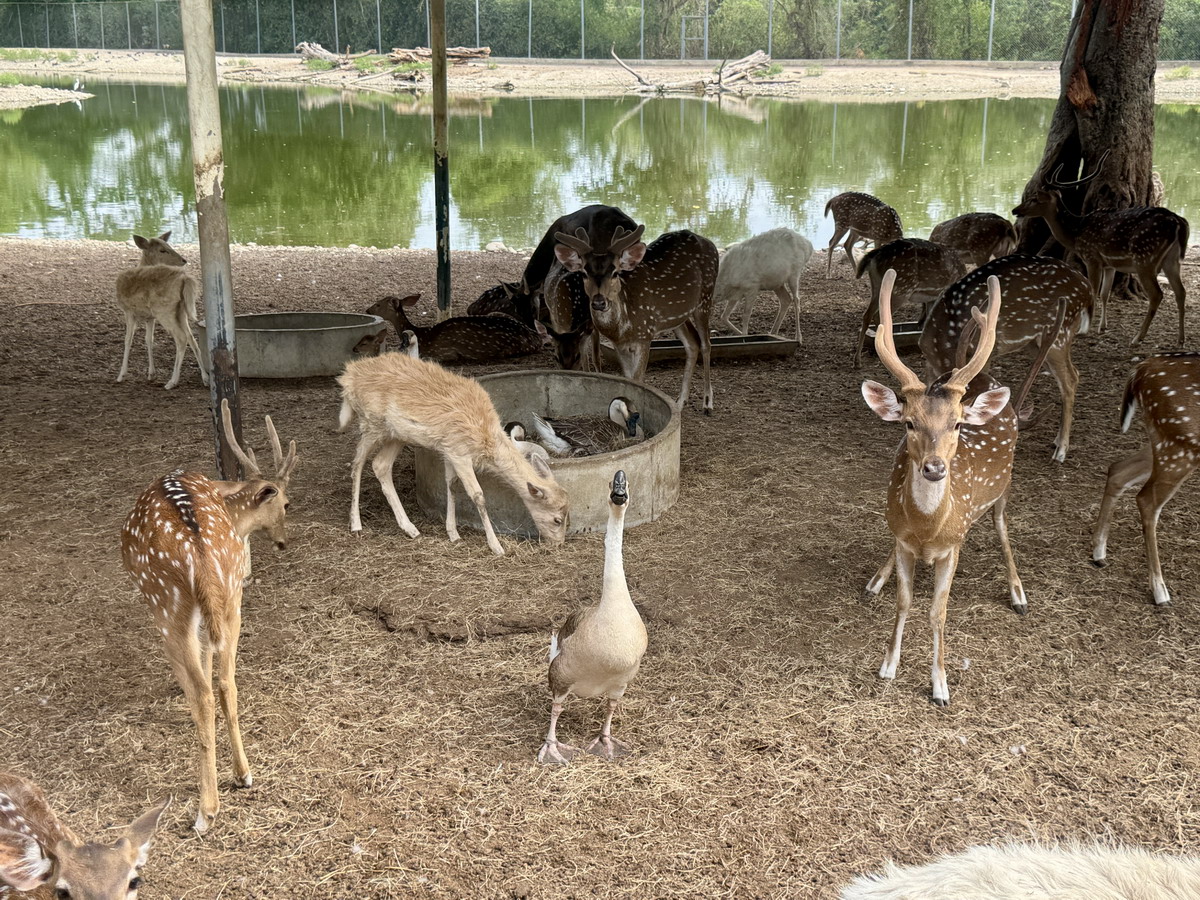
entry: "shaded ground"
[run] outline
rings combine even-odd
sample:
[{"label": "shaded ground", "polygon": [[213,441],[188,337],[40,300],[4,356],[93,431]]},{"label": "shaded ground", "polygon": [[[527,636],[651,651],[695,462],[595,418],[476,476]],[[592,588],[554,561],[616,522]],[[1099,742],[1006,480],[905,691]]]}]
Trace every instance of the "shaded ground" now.
[{"label": "shaded ground", "polygon": [[[873,61],[836,62],[781,61],[782,72],[739,87],[737,93],[836,100],[896,95],[915,100],[997,97],[1057,98],[1060,88],[1057,63],[984,63]],[[450,92],[488,95],[547,96],[620,96],[635,87],[634,79],[611,60],[539,60],[499,59],[452,66],[448,74]],[[184,81],[183,58],[180,52],[96,50],[47,50],[43,59],[0,62],[0,70],[43,75],[80,74],[117,79],[178,82]],[[224,82],[299,83],[340,86],[350,90],[395,91],[427,91],[430,86],[427,71],[419,83],[397,82],[388,75],[362,72],[353,68],[328,72],[312,72],[295,56],[222,55],[218,59],[219,79]],[[676,61],[639,62],[626,60],[654,83],[688,82],[716,69],[721,60],[680,63]],[[1200,77],[1176,77],[1175,64],[1165,63],[1156,80],[1157,102],[1200,103]]]},{"label": "shaded ground", "polygon": [[[209,472],[208,395],[190,358],[177,391],[138,381],[114,384],[124,327],[111,301],[113,276],[136,255],[122,244],[0,241],[0,379],[5,397],[0,502],[0,765],[39,779],[79,831],[98,835],[168,793],[176,796],[146,871],[145,899],[230,897],[819,897],[890,855],[908,863],[994,838],[1110,838],[1164,850],[1200,851],[1195,785],[1200,765],[1200,608],[1196,484],[1187,485],[1162,516],[1161,548],[1176,607],[1164,613],[1151,608],[1133,501],[1121,504],[1104,571],[1088,565],[1089,536],[1108,463],[1141,444],[1140,425],[1120,436],[1116,415],[1141,308],[1110,309],[1112,332],[1080,338],[1076,358],[1083,374],[1073,448],[1065,465],[1049,460],[1057,395],[1048,376],[1034,388],[1049,417],[1020,441],[1009,524],[1032,610],[1023,620],[1007,610],[1003,568],[990,526],[979,526],[967,542],[948,620],[952,707],[928,704],[930,641],[923,615],[914,615],[898,680],[886,685],[875,677],[890,627],[892,594],[864,603],[861,588],[889,549],[882,509],[888,465],[899,434],[863,406],[849,348],[867,288],[847,275],[825,282],[821,254],[803,283],[805,345],[792,360],[716,366],[716,416],[684,413],[681,501],[661,519],[626,535],[630,588],[648,620],[650,649],[616,726],[639,753],[616,766],[588,757],[561,771],[533,763],[549,714],[544,680],[548,624],[599,591],[603,539],[579,536],[558,551],[506,539],[507,557],[494,558],[476,532],[454,547],[416,507],[409,456],[401,457],[396,484],[423,537],[403,537],[368,474],[362,536],[347,532],[349,436],[335,434],[337,399],[332,380],[246,383],[247,432],[262,451],[261,415],[268,412],[302,457],[291,491],[293,544],[284,556],[256,545],[255,584],[246,591],[240,674],[243,727],[256,785],[233,792],[224,738],[218,763],[224,808],[208,838],[195,838],[194,730],[142,601],[118,563],[117,529],[144,485],[180,464]],[[384,291],[434,288],[430,252],[235,248],[235,289],[241,309],[362,309]],[[456,306],[523,267],[515,254],[456,254]],[[560,724],[566,739],[583,739],[599,725],[599,705],[574,701]],[[654,368],[651,383],[677,391],[679,367]],[[1165,341],[1175,326],[1164,307],[1151,338]],[[1012,382],[1029,362],[1022,357],[996,366]],[[928,571],[921,574],[917,609],[928,609]],[[1195,293],[1198,267],[1189,264],[1184,278]],[[160,367],[172,352],[160,331]],[[139,338],[133,372],[145,372]]]}]

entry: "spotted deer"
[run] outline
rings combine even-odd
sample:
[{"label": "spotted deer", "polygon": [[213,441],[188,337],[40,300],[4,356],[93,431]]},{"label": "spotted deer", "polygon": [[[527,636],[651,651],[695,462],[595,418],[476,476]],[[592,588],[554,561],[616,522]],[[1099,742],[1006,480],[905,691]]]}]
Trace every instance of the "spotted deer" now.
[{"label": "spotted deer", "polygon": [[1098,566],[1105,566],[1108,535],[1115,504],[1124,491],[1140,486],[1137,498],[1148,562],[1153,600],[1157,606],[1170,606],[1171,598],[1162,573],[1157,544],[1157,525],[1161,511],[1200,463],[1200,353],[1188,352],[1150,356],[1136,367],[1127,385],[1122,405],[1122,432],[1129,429],[1137,409],[1141,408],[1149,442],[1138,452],[1113,464],[1109,469],[1093,541],[1092,560]]},{"label": "spotted deer", "polygon": [[173,374],[164,387],[171,390],[179,383],[186,347],[190,346],[200,368],[202,383],[208,385],[208,374],[190,325],[197,319],[196,301],[201,289],[195,277],[182,270],[187,261],[168,244],[171,232],[167,231],[158,237],[149,239],[135,234],[133,240],[142,253],[139,265],[119,273],[116,283],[117,302],[125,317],[126,327],[123,358],[117,381],[122,383],[127,377],[132,343],[138,326],[144,328],[148,362],[148,379],[153,379],[155,373],[154,356],[154,331],[156,322],[162,325],[174,338],[176,354]]},{"label": "spotted deer", "polygon": [[640,240],[645,226],[639,226],[629,234],[618,228],[606,248],[594,251],[582,229],[574,236],[559,233],[556,251],[559,260],[568,271],[583,273],[583,287],[590,299],[592,319],[597,330],[614,345],[623,376],[639,382],[645,379],[652,337],[663,331],[674,330],[684,347],[687,358],[678,408],[685,404],[698,355],[703,365],[705,414],[711,414],[713,403],[710,369],[711,343],[709,324],[719,263],[718,251],[711,241],[688,230],[665,233],[648,246]]},{"label": "spotted deer", "polygon": [[485,363],[539,352],[545,347],[547,338],[537,331],[506,315],[458,316],[427,326],[419,326],[409,320],[405,310],[418,304],[421,294],[417,293],[401,298],[393,296],[384,297],[368,308],[367,313],[379,316],[392,323],[398,335],[409,330],[416,335],[423,355],[442,362],[467,363]]},{"label": "spotted deer", "polygon": [[249,787],[252,779],[240,732],[235,674],[240,625],[243,578],[248,566],[247,537],[263,530],[280,550],[286,547],[287,484],[298,460],[294,440],[285,458],[270,416],[265,419],[277,470],[273,480],[264,479],[252,449],[242,450],[233,433],[228,404],[222,400],[221,411],[225,436],[246,473],[243,481],[213,481],[199,473],[176,471],[153,482],[139,498],[127,519],[121,535],[122,561],[150,606],[153,621],[164,639],[166,654],[184,694],[199,733],[200,752],[198,764],[200,803],[194,827],[199,834],[209,829],[218,812],[212,663],[216,653],[218,690],[233,753],[234,783]]},{"label": "spotted deer", "polygon": [[[1017,434],[1017,417],[1008,390],[982,371],[993,348],[1001,306],[999,281],[993,277],[988,280],[989,299],[986,320],[977,308],[971,311],[982,331],[978,346],[965,365],[947,373],[927,385],[900,360],[894,345],[890,299],[896,275],[886,272],[880,291],[880,322],[875,341],[879,359],[900,384],[900,396],[884,385],[868,380],[861,389],[868,406],[885,421],[903,421],[907,432],[897,451],[889,485],[886,518],[895,540],[893,553],[867,585],[868,594],[877,595],[889,579],[894,566],[897,575],[896,616],[892,638],[878,675],[893,680],[898,666],[904,626],[912,602],[914,573],[917,560],[934,564],[935,584],[930,618],[933,632],[932,701],[942,707],[950,702],[945,667],[945,621],[951,586],[966,533],[991,508],[1007,569],[1012,608],[1021,615],[1027,611],[1027,600],[1008,539],[1006,513]],[[1032,379],[1026,379],[1015,406],[1020,405]]]},{"label": "spotted deer", "polygon": [[901,223],[897,211],[872,195],[861,192],[845,192],[835,196],[828,201],[824,211],[827,217],[832,210],[834,219],[834,231],[827,250],[827,278],[831,276],[831,271],[834,248],[845,235],[844,249],[853,268],[855,262],[851,247],[859,241],[872,241],[878,246],[903,237]]},{"label": "spotted deer", "polygon": [[552,340],[557,361],[561,369],[572,370],[601,371],[599,334],[592,320],[589,298],[584,288],[582,273],[569,271],[557,261],[543,282],[543,291],[548,319],[545,329]]},{"label": "spotted deer", "polygon": [[873,249],[859,261],[856,276],[861,279],[864,273],[868,274],[871,286],[871,298],[864,313],[854,356],[854,366],[859,369],[868,329],[878,318],[880,288],[885,273],[889,270],[896,272],[896,282],[893,291],[893,300],[901,304],[917,301],[927,308],[950,286],[966,274],[965,267],[957,253],[933,242],[909,238],[901,238]]},{"label": "spotted deer", "polygon": [[994,276],[999,282],[1005,299],[997,327],[994,349],[985,369],[997,358],[1030,347],[1041,348],[1050,336],[1045,362],[1057,382],[1062,401],[1060,424],[1052,459],[1062,463],[1068,452],[1079,373],[1071,358],[1075,334],[1087,332],[1093,297],[1087,280],[1072,267],[1057,259],[1016,254],[990,261],[948,288],[929,313],[918,344],[926,361],[926,377],[933,378],[961,364],[960,354],[968,348],[973,327],[970,309],[983,303],[988,295],[988,280]]},{"label": "spotted deer", "polygon": [[1013,209],[1014,216],[1043,217],[1057,241],[1069,252],[1077,254],[1084,264],[1092,291],[1100,303],[1100,332],[1106,329],[1106,304],[1117,272],[1135,275],[1150,298],[1147,313],[1133,344],[1144,341],[1164,294],[1157,278],[1159,271],[1164,273],[1173,291],[1178,309],[1178,342],[1185,343],[1185,290],[1180,273],[1180,264],[1186,250],[1189,233],[1188,220],[1163,207],[1134,207],[1126,209],[1098,209],[1079,216],[1066,208],[1061,191],[1065,188],[1082,184],[1096,177],[1103,163],[1103,157],[1093,173],[1073,182],[1057,181],[1061,166],[1048,181],[1049,188],[1028,193],[1022,203]]},{"label": "spotted deer", "polygon": [[929,240],[947,247],[957,252],[965,263],[981,266],[994,258],[1000,258],[1016,251],[1017,236],[1015,226],[1002,216],[988,212],[971,212],[943,222],[936,226],[930,234]]},{"label": "spotted deer", "polygon": [[170,801],[165,799],[125,828],[121,837],[111,842],[84,842],[52,810],[43,791],[34,784],[9,772],[0,771],[0,899],[16,895],[43,900],[135,900],[142,881],[140,871],[146,862],[153,836],[160,818]]}]

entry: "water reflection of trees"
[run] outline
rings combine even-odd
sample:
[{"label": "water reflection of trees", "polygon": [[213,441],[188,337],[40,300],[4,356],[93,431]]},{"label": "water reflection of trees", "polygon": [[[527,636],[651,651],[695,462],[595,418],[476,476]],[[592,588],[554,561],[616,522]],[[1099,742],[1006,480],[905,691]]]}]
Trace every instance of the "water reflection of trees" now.
[{"label": "water reflection of trees", "polygon": [[[935,222],[970,209],[1008,210],[1038,158],[1052,104],[1038,100],[831,104],[757,99],[631,98],[467,100],[454,103],[450,123],[454,245],[474,249],[497,237],[514,246],[532,246],[555,217],[587,202],[612,202],[648,224],[649,233],[687,226],[725,244],[777,225],[791,225],[821,244],[829,238],[824,202],[837,191],[857,188],[875,193],[897,206],[909,234],[925,234]],[[431,131],[427,101],[392,96],[277,90],[248,86],[222,90],[231,232],[236,240],[269,243],[399,246],[432,245]],[[125,238],[131,229],[174,228],[182,239],[195,237],[185,95],[181,88],[100,84],[84,107],[41,107],[5,119],[0,135],[0,233]],[[1157,112],[1158,159],[1188,159],[1200,109],[1166,105]],[[1187,171],[1163,162],[1168,201],[1185,216],[1200,198]]]}]

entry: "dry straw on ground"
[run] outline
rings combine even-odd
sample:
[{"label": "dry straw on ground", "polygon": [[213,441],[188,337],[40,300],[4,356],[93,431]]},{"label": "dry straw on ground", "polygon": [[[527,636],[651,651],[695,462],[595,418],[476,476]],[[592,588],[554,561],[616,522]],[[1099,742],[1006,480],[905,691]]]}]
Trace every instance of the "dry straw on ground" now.
[{"label": "dry straw on ground", "polygon": [[[632,591],[649,621],[650,649],[616,727],[639,752],[617,766],[587,756],[563,771],[533,764],[547,721],[545,626],[600,589],[601,536],[578,537],[558,551],[505,539],[508,556],[495,559],[476,532],[454,547],[416,507],[408,457],[397,467],[399,492],[424,534],[415,542],[400,534],[372,478],[364,480],[364,533],[347,532],[349,437],[336,434],[336,390],[331,380],[246,383],[247,435],[262,448],[261,414],[269,413],[302,454],[292,491],[293,543],[285,555],[257,546],[239,665],[243,727],[256,785],[235,792],[221,738],[222,813],[208,837],[194,838],[194,731],[143,604],[118,564],[117,528],[148,481],[181,464],[209,471],[208,397],[190,360],[177,391],[141,382],[114,384],[123,333],[115,306],[22,306],[36,299],[81,304],[111,296],[113,277],[135,254],[119,244],[0,242],[0,374],[5,398],[0,501],[0,736],[0,764],[38,779],[80,832],[102,835],[168,792],[176,797],[146,871],[145,898],[656,897],[818,898],[889,855],[907,863],[994,838],[1114,838],[1142,846],[1195,852],[1200,846],[1196,804],[1200,597],[1195,590],[1200,512],[1192,484],[1164,512],[1160,543],[1177,606],[1162,613],[1148,603],[1142,545],[1131,500],[1120,506],[1104,571],[1088,565],[1088,538],[1108,463],[1143,440],[1117,431],[1117,407],[1141,310],[1116,305],[1112,332],[1080,339],[1076,359],[1083,373],[1072,454],[1062,466],[1049,460],[1058,399],[1050,378],[1039,378],[1033,397],[1051,410],[1019,447],[1009,525],[1032,610],[1024,620],[1008,612],[1002,564],[987,521],[968,538],[949,613],[952,706],[942,711],[927,703],[930,642],[923,615],[914,616],[897,682],[883,685],[875,675],[890,627],[892,594],[864,603],[861,588],[888,550],[881,508],[890,458],[900,435],[864,408],[849,357],[866,285],[810,271],[803,283],[805,347],[788,361],[717,364],[715,417],[684,413],[681,501],[658,522],[629,531],[625,554]],[[362,309],[383,292],[434,288],[430,253],[243,249],[234,252],[235,288],[242,309]],[[523,265],[513,254],[461,254],[455,274],[457,306]],[[569,741],[598,728],[600,704],[572,702],[560,726]],[[654,369],[651,382],[675,391],[679,367]],[[1164,307],[1151,338],[1165,341],[1174,328]],[[1025,356],[996,366],[1011,381],[1028,364]],[[927,609],[929,580],[923,572],[917,610]]]}]

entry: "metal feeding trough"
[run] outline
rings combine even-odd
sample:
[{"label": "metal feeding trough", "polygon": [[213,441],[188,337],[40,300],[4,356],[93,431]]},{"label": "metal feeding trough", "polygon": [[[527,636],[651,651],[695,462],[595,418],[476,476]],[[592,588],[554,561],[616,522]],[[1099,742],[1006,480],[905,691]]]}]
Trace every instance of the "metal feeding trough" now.
[{"label": "metal feeding trough", "polygon": [[[676,502],[679,490],[680,417],[673,404],[662,392],[617,376],[594,373],[548,370],[527,370],[482,376],[477,381],[489,392],[502,422],[521,421],[532,434],[532,412],[548,417],[587,415],[606,417],[612,399],[621,395],[632,401],[640,413],[646,440],[611,453],[571,459],[553,459],[549,462],[559,484],[567,490],[570,502],[569,533],[605,530],[608,521],[610,482],[618,468],[626,472],[630,487],[630,505],[625,516],[626,528],[657,519]],[[480,473],[479,480],[485,496],[489,515],[496,532],[535,537],[538,532],[521,499],[496,478]],[[413,448],[417,502],[428,516],[443,522],[445,511],[445,485],[442,458],[431,450]],[[464,494],[460,484],[454,487],[458,522],[478,529],[480,524],[475,506]]]},{"label": "metal feeding trough", "polygon": [[[380,317],[366,314],[315,312],[286,312],[235,316],[235,324],[239,373],[242,378],[297,378],[338,375],[353,357],[352,349],[364,337],[375,334],[387,327]],[[209,355],[205,323],[198,322],[201,349],[207,364]]]},{"label": "metal feeding trough", "polygon": [[[717,335],[711,338],[712,358],[752,358],[785,357],[793,355],[799,346],[797,341],[772,334]],[[686,352],[681,341],[676,338],[651,340],[649,363],[671,360],[686,360]],[[601,343],[601,352],[604,362],[616,366],[619,359],[612,345],[605,338]]]},{"label": "metal feeding trough", "polygon": [[[918,348],[920,336],[922,332],[924,323],[920,321],[893,322],[893,339],[898,352],[914,350]],[[874,341],[878,325],[874,325],[869,327],[866,333],[867,342],[866,347],[871,354],[875,353]]]}]

